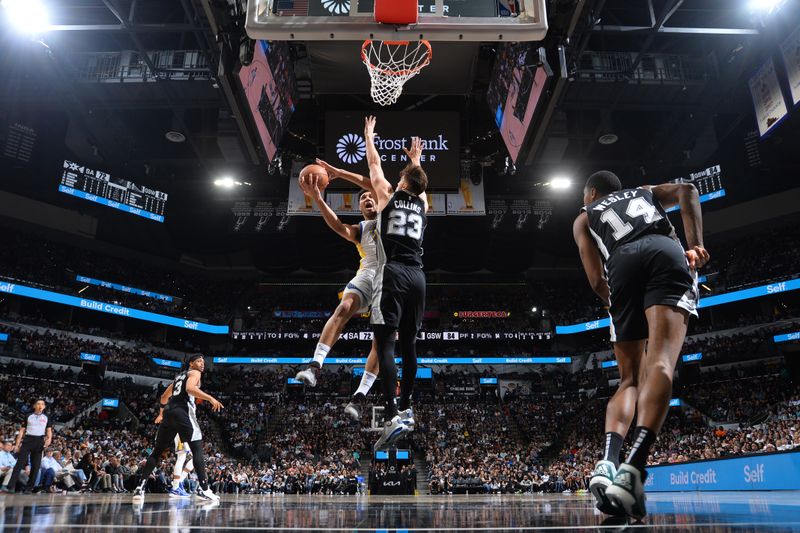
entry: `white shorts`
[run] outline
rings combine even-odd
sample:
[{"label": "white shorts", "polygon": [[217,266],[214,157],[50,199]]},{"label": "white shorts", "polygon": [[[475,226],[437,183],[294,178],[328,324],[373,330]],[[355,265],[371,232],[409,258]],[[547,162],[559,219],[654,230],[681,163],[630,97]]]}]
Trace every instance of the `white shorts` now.
[{"label": "white shorts", "polygon": [[373,296],[373,284],[375,275],[375,271],[371,270],[359,270],[347,285],[343,292],[343,296],[347,294],[357,294],[360,300],[361,306],[356,312],[361,313],[369,311]]},{"label": "white shorts", "polygon": [[176,435],[175,438],[175,451],[178,452],[187,452],[188,450],[188,446],[184,443],[181,440],[180,435]]}]

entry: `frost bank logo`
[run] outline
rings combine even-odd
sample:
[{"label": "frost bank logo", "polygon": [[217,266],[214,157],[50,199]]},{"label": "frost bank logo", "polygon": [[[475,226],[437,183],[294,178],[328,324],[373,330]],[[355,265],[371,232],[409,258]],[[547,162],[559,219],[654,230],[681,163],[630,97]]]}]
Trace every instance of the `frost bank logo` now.
[{"label": "frost bank logo", "polygon": [[342,15],[350,12],[350,0],[322,0],[322,5],[327,11],[333,15]]},{"label": "frost bank logo", "polygon": [[350,134],[346,134],[337,142],[336,149],[337,154],[341,161],[348,164],[354,164],[363,160],[366,155],[366,145],[364,139],[359,135],[351,133]]}]

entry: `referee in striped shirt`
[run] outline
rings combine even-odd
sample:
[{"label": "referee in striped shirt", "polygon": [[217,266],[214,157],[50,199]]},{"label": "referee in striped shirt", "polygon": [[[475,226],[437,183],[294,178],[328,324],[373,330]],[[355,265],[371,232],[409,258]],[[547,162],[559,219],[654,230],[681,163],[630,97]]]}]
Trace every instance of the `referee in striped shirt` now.
[{"label": "referee in striped shirt", "polygon": [[25,493],[30,493],[34,487],[41,463],[44,448],[48,447],[52,440],[52,426],[48,416],[44,414],[45,404],[44,399],[37,399],[33,406],[34,412],[28,416],[26,425],[20,428],[16,441],[15,450],[17,454],[17,460],[9,484],[9,491],[14,493],[21,470],[27,466],[29,459],[31,467]]}]

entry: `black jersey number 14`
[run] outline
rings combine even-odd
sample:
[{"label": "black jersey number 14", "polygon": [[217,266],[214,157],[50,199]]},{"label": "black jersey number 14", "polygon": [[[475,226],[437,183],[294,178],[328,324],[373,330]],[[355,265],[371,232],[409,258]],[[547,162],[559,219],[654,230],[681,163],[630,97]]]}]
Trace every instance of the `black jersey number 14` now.
[{"label": "black jersey number 14", "polygon": [[407,236],[418,241],[422,237],[423,219],[419,214],[413,213],[408,213],[405,211],[394,210],[389,213],[387,235]]},{"label": "black jersey number 14", "polygon": [[[640,197],[631,200],[628,204],[625,213],[629,218],[643,217],[646,223],[650,224],[663,218],[656,208],[644,198]],[[632,224],[623,220],[613,209],[607,209],[600,217],[601,221],[610,225],[613,230],[613,237],[617,242],[630,233],[634,229]]]}]

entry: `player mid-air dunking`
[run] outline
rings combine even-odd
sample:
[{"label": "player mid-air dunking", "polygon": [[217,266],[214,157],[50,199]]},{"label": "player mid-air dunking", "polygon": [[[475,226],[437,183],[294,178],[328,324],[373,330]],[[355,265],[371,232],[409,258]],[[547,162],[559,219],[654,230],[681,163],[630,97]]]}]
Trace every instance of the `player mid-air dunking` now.
[{"label": "player mid-air dunking", "polygon": [[[301,180],[301,189],[316,202],[327,225],[336,233],[348,241],[355,244],[361,258],[359,269],[354,277],[347,285],[342,296],[342,300],[324,327],[310,366],[296,375],[297,379],[312,387],[316,386],[320,371],[325,359],[346,325],[353,316],[367,311],[370,307],[373,293],[373,282],[377,268],[376,243],[375,239],[377,211],[371,192],[365,191],[360,195],[359,206],[364,220],[356,225],[344,224],[325,201],[315,175],[311,172]],[[377,377],[378,372],[377,351],[373,341],[361,382],[352,399],[345,408],[345,412],[355,420],[361,419],[360,407]],[[341,178],[361,183],[368,178],[349,173],[318,160],[321,167],[325,169],[330,179]]]},{"label": "player mid-air dunking", "polygon": [[147,480],[156,467],[163,452],[171,446],[176,435],[190,448],[200,487],[198,497],[212,501],[219,501],[219,497],[210,490],[207,481],[201,431],[197,420],[195,399],[207,401],[211,404],[213,411],[218,411],[224,407],[216,398],[200,390],[200,379],[205,367],[203,357],[200,353],[189,356],[187,363],[188,368],[176,376],[160,398],[160,411],[155,423],[160,424],[153,449],[140,473],[142,479],[140,484],[135,490],[133,498],[134,503],[143,501]]},{"label": "player mid-air dunking", "polygon": [[[604,457],[597,464],[590,482],[590,489],[597,500],[598,509],[609,514],[624,514],[640,520],[646,513],[644,489],[645,469],[649,452],[668,412],[674,371],[685,338],[690,314],[697,316],[698,291],[695,271],[708,263],[709,255],[703,246],[702,215],[697,191],[692,184],[668,184],[623,190],[619,178],[611,172],[601,171],[590,176],[584,188],[584,207],[574,223],[573,232],[583,265],[592,288],[610,307],[610,332],[621,380],[617,391],[608,403],[605,422],[606,435]],[[689,251],[684,251],[664,209],[679,204]],[[632,447],[625,463],[619,465],[619,454],[635,413],[637,418]]]},{"label": "player mid-air dunking", "polygon": [[[426,194],[428,178],[421,166],[422,143],[419,138],[413,138],[410,150],[404,148],[410,162],[400,173],[400,178],[396,191],[386,179],[381,166],[381,159],[374,143],[376,117],[367,117],[365,124],[365,137],[370,175],[370,188],[377,203],[378,215],[377,249],[379,262],[375,281],[371,320],[377,346],[382,390],[386,404],[384,414],[384,431],[375,445],[375,450],[387,448],[415,427],[411,402],[417,367],[416,354],[416,338],[421,326],[425,307],[426,279],[422,268],[423,238],[427,223],[428,204]],[[400,403],[396,404],[395,392],[397,372],[395,360],[395,338],[400,342],[403,369]]]}]

